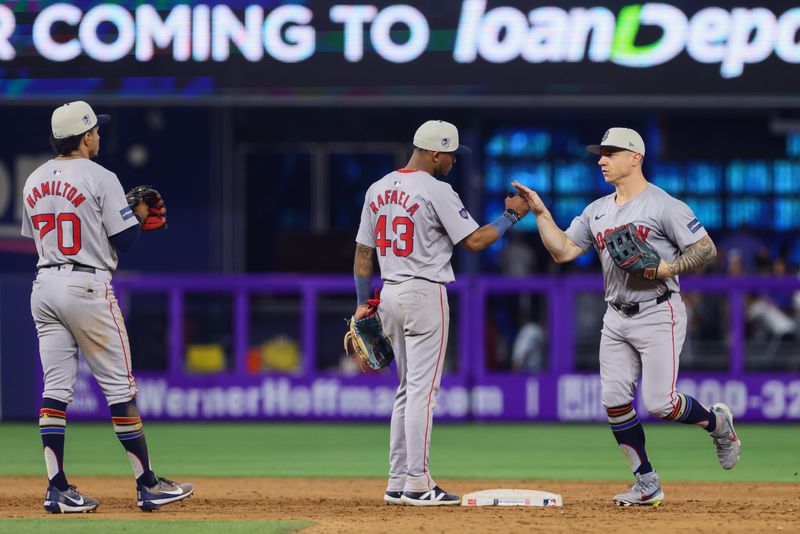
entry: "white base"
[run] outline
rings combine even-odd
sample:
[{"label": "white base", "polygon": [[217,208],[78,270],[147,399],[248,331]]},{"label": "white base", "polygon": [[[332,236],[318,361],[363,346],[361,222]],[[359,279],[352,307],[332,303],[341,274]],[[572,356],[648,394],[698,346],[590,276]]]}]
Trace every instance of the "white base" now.
[{"label": "white base", "polygon": [[537,490],[505,489],[491,489],[462,495],[461,506],[525,506],[534,507],[556,506],[560,507],[564,504],[561,495]]}]

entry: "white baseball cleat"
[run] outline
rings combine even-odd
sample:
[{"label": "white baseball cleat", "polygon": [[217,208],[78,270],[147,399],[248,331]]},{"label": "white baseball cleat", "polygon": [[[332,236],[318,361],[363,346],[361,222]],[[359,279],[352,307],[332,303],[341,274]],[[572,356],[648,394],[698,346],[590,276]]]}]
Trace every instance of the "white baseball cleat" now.
[{"label": "white baseball cleat", "polygon": [[620,506],[659,506],[665,497],[664,493],[661,489],[657,473],[654,471],[644,474],[635,474],[636,481],[626,493],[615,495],[613,499],[616,504]]},{"label": "white baseball cleat", "polygon": [[717,425],[715,430],[710,434],[715,445],[719,463],[724,469],[729,470],[737,465],[740,455],[741,442],[738,437],[733,426],[733,416],[731,411],[728,406],[722,403],[717,403],[712,406],[711,411],[717,416]]}]

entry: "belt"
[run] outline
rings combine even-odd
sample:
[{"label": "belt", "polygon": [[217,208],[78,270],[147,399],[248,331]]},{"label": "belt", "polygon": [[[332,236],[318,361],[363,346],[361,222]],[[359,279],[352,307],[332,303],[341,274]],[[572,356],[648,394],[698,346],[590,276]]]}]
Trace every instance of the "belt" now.
[{"label": "belt", "polygon": [[[627,315],[628,316],[632,316],[636,314],[640,311],[640,305],[649,301],[645,301],[641,303],[623,304],[611,303],[611,305],[619,311]],[[666,302],[670,298],[674,291],[667,291],[656,299],[655,300],[656,305]]]},{"label": "belt", "polygon": [[75,272],[96,273],[96,268],[80,264],[57,264],[49,267],[54,267],[60,269],[69,265],[73,266],[72,267],[72,271]]}]

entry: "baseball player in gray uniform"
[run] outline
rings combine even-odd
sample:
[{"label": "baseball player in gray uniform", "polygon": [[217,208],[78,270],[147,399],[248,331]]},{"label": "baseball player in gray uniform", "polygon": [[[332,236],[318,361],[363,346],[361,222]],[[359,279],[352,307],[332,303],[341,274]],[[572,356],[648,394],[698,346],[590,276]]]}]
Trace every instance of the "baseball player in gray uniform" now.
[{"label": "baseball player in gray uniform", "polygon": [[[708,409],[692,397],[676,391],[679,358],[686,333],[686,311],[681,298],[678,275],[700,269],[715,257],[716,251],[713,241],[689,207],[646,180],[641,171],[646,146],[638,133],[628,128],[610,128],[603,137],[601,144],[587,147],[587,151],[600,155],[599,164],[606,182],[614,186],[615,192],[592,202],[565,232],[559,229],[536,192],[518,183],[513,184],[527,201],[535,217],[542,241],[557,263],[570,262],[593,246],[600,257],[605,285],[605,299],[608,305],[604,318],[599,352],[602,403],[606,407],[609,423],[620,448],[630,461],[636,481],[628,492],[613,496],[618,505],[659,505],[664,498],[658,477],[645,452],[645,433],[633,406],[637,382],[641,376],[643,405],[648,412],[659,418],[702,427],[711,435],[721,467],[732,470],[739,458],[740,443],[733,426],[733,417],[727,405],[717,403]],[[659,255],[651,272],[627,272],[612,259],[607,241],[618,228],[632,228],[634,224],[636,237]]]},{"label": "baseball player in gray uniform", "polygon": [[38,273],[32,287],[31,310],[38,334],[40,356],[44,378],[44,388],[39,423],[49,484],[44,501],[45,510],[52,513],[90,512],[98,508],[97,500],[81,494],[68,482],[63,463],[67,407],[72,400],[78,365],[79,348],[105,396],[110,408],[114,429],[132,464],[137,486],[137,505],[146,512],[190,496],[194,490],[192,484],[179,484],[155,475],[151,468],[142,424],[135,402],[137,391],[131,368],[130,348],[123,318],[110,282],[117,263],[117,250],[129,250],[139,237],[141,221],[148,217],[148,208],[143,202],[131,209],[116,175],[94,162],[100,150],[99,127],[109,121],[108,115],[97,116],[86,102],[78,101],[61,106],[53,112],[51,141],[56,157],[39,167],[27,178],[23,194],[24,210],[21,235],[34,239],[38,252]]},{"label": "baseball player in gray uniform", "polygon": [[414,151],[406,167],[390,173],[370,186],[366,194],[356,242],[354,269],[358,305],[355,315],[356,320],[370,312],[367,302],[373,268],[373,257],[377,254],[383,285],[378,315],[394,352],[400,382],[396,395],[390,427],[390,472],[384,499],[387,503],[421,506],[451,505],[460,503],[460,497],[446,492],[436,484],[428,469],[433,411],[440,385],[449,331],[449,307],[445,285],[455,280],[450,262],[455,244],[461,243],[471,252],[481,251],[496,241],[528,212],[527,202],[518,195],[505,200],[506,211],[492,223],[479,227],[450,185],[436,178],[447,176],[456,160],[455,154],[470,152],[469,148],[460,144],[456,126],[443,121],[427,121],[414,134]]}]

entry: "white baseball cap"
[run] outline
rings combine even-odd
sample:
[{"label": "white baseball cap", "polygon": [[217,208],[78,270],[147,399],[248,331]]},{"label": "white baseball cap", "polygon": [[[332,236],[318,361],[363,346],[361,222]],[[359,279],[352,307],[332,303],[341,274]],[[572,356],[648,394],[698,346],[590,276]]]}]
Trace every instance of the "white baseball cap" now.
[{"label": "white baseball cap", "polygon": [[75,101],[61,106],[54,111],[51,118],[52,134],[55,139],[62,139],[82,134],[90,130],[96,126],[105,124],[110,121],[110,115],[96,115],[90,106],[85,101]]},{"label": "white baseball cap", "polygon": [[473,152],[470,148],[464,145],[459,145],[459,136],[457,128],[453,124],[439,120],[430,120],[421,125],[415,133],[413,143],[415,147],[434,152],[442,152],[463,154]]},{"label": "white baseball cap", "polygon": [[587,151],[594,154],[600,154],[600,147],[610,147],[623,149],[642,154],[644,157],[645,151],[645,145],[641,136],[633,129],[618,127],[614,127],[607,130],[603,136],[600,145],[590,145],[586,147]]}]

